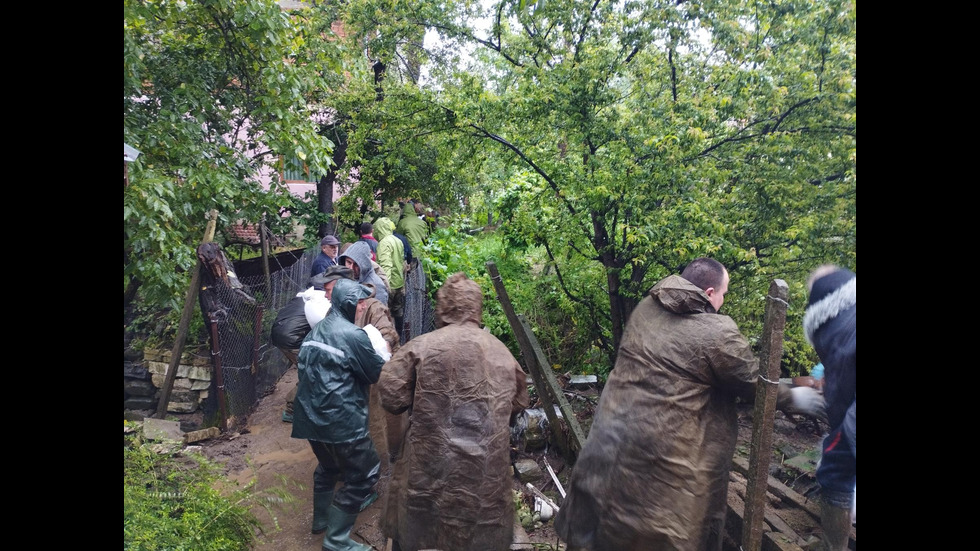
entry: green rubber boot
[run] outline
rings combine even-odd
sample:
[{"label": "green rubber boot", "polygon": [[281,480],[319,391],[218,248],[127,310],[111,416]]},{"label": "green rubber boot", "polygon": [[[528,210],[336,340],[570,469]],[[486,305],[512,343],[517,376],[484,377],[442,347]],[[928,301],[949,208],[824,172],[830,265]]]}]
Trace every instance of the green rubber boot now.
[{"label": "green rubber boot", "polygon": [[359,513],[348,513],[338,508],[335,504],[331,504],[328,511],[326,535],[321,546],[323,551],[373,551],[373,547],[369,545],[357,543],[350,538],[350,533]]},{"label": "green rubber boot", "polygon": [[836,507],[821,501],[820,511],[821,515],[821,526],[823,533],[822,541],[828,551],[847,551],[851,525],[851,518],[850,509]]},{"label": "green rubber boot", "polygon": [[328,511],[334,496],[334,491],[327,491],[325,492],[314,492],[313,499],[313,518],[311,534],[319,534],[325,532],[327,528]]}]

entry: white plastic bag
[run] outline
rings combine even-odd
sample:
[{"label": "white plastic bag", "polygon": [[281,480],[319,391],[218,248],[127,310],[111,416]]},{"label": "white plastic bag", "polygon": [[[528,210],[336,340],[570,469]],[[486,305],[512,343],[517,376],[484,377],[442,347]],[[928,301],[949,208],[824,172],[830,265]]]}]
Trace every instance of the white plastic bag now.
[{"label": "white plastic bag", "polygon": [[384,339],[379,330],[370,323],[363,328],[368,335],[376,352],[387,362],[391,358],[391,354],[388,343]]},{"label": "white plastic bag", "polygon": [[296,294],[304,299],[304,312],[308,323],[312,329],[326,316],[330,309],[332,303],[327,299],[323,290],[316,290],[313,286],[306,290]]}]

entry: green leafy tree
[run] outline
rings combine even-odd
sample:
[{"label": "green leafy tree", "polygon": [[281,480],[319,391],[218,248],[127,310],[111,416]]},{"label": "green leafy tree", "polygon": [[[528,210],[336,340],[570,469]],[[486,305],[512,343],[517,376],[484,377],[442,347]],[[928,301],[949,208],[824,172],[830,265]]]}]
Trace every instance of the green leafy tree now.
[{"label": "green leafy tree", "polygon": [[208,0],[188,2],[124,0],[124,140],[142,153],[129,167],[129,181],[124,190],[124,287],[127,304],[139,294],[145,309],[179,308],[210,209],[219,212],[218,229],[236,221],[258,223],[264,215],[272,232],[284,234],[290,226],[279,214],[293,207],[293,201],[274,174],[269,193],[259,184],[262,173],[276,173],[281,157],[301,159],[314,175],[328,172],[334,145],[323,129],[335,114],[323,103],[343,83],[342,51],[325,26],[307,11],[284,12],[276,2],[257,0]]},{"label": "green leafy tree", "polygon": [[[512,239],[545,248],[560,303],[612,362],[627,318],[652,284],[699,256],[713,256],[731,268],[733,293],[725,308],[749,334],[758,333],[768,282],[778,277],[791,281],[792,317],[801,315],[805,274],[820,262],[833,261],[856,268],[856,123],[855,10],[852,2],[833,0],[760,4],[728,0],[705,2],[493,2],[449,1],[424,3],[354,0],[346,4],[347,28],[377,56],[391,60],[412,47],[421,27],[440,33],[441,46],[416,53],[429,73],[427,82],[406,84],[390,73],[383,82],[384,98],[350,111],[360,134],[386,145],[389,165],[423,146],[438,151],[436,179],[458,190],[483,185],[504,191],[510,181],[479,181],[482,173],[521,179],[522,185],[501,201],[501,216]],[[802,356],[801,345],[789,351]]]}]

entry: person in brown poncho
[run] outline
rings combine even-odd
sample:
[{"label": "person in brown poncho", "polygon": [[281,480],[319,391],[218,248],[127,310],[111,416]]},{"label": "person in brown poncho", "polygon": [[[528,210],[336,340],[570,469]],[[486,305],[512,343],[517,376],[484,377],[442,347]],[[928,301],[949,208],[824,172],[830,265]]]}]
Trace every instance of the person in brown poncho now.
[{"label": "person in brown poncho", "polygon": [[[600,398],[591,430],[574,466],[568,492],[555,519],[555,530],[572,551],[722,551],[729,475],[737,439],[736,396],[752,402],[760,379],[759,362],[731,317],[719,313],[730,281],[728,270],[715,259],[701,258],[693,260],[680,275],[671,275],[657,283],[639,303],[628,320],[615,363]],[[819,416],[825,404],[815,389],[778,383],[776,408]]]},{"label": "person in brown poncho", "polygon": [[391,413],[409,412],[409,426],[384,499],[383,530],[393,541],[393,551],[432,549],[459,551],[506,551],[512,543],[515,511],[512,493],[513,483],[510,468],[510,425],[516,414],[528,406],[529,400],[525,373],[505,344],[481,327],[483,293],[479,285],[460,272],[450,276],[436,294],[436,330],[409,340],[386,364],[378,382],[383,407]]}]

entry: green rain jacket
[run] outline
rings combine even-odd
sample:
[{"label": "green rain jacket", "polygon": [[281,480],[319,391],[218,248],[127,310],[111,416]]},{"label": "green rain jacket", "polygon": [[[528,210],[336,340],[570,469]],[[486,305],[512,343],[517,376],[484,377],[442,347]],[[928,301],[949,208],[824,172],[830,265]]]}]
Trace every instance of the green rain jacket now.
[{"label": "green rain jacket", "polygon": [[422,247],[428,236],[428,225],[415,213],[413,205],[407,203],[403,206],[401,215],[396,225],[396,230],[407,237],[413,250],[413,255],[421,257],[423,254]]},{"label": "green rain jacket", "polygon": [[376,253],[378,264],[382,267],[389,279],[388,283],[392,290],[403,288],[405,280],[404,275],[404,245],[400,239],[393,234],[395,225],[388,217],[381,217],[374,223],[374,235],[379,241]]},{"label": "green rain jacket", "polygon": [[366,332],[353,323],[358,301],[371,295],[371,289],[349,279],[339,279],[333,288],[330,312],[304,339],[299,351],[297,392],[295,402],[291,437],[330,443],[346,443],[368,436],[368,410],[370,385],[378,381],[384,361],[375,350]]}]

